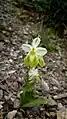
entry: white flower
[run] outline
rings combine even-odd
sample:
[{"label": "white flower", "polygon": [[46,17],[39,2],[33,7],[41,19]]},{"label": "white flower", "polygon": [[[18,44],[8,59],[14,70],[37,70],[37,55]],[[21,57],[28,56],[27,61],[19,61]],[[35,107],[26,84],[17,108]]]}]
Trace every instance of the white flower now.
[{"label": "white flower", "polygon": [[39,76],[38,69],[32,68],[31,70],[30,68],[29,74],[30,80],[34,78],[34,77],[38,77]]},{"label": "white flower", "polygon": [[29,52],[33,49],[35,49],[37,55],[44,56],[47,52],[46,48],[38,47],[38,45],[39,45],[41,40],[40,39],[38,36],[37,38],[33,39],[32,45],[28,44],[24,44],[23,43],[22,48],[25,52]]}]

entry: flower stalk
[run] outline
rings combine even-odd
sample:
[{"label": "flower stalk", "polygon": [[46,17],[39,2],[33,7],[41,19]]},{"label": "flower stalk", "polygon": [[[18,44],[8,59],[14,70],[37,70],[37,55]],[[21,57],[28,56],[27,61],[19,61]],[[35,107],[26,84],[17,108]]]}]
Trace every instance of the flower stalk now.
[{"label": "flower stalk", "polygon": [[46,48],[38,47],[40,43],[40,41],[41,41],[39,37],[38,37],[34,39],[33,40],[31,45],[29,44],[24,44],[22,45],[22,49],[27,53],[28,53],[24,59],[24,63],[27,67],[28,71],[27,70],[27,75],[26,86],[24,88],[22,93],[21,94],[21,99],[20,97],[21,101],[21,105],[23,105],[30,102],[30,101],[35,99],[36,92],[37,92],[35,88],[34,88],[36,84],[40,81],[40,76],[37,68],[38,66],[42,67],[45,66],[44,58],[43,57],[47,52]]}]

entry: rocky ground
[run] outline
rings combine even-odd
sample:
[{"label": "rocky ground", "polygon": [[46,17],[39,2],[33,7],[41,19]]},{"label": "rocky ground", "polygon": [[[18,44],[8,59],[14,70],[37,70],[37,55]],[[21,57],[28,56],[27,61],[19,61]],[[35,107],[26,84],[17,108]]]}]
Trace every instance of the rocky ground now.
[{"label": "rocky ground", "polygon": [[52,98],[57,102],[54,104],[44,105],[38,108],[37,107],[28,109],[23,109],[19,107],[19,93],[25,83],[24,79],[25,75],[25,65],[23,64],[24,52],[22,51],[22,47],[21,47],[23,43],[30,42],[32,38],[36,37],[38,35],[40,27],[39,24],[40,24],[38,14],[33,13],[30,13],[22,8],[22,9],[18,7],[15,6],[16,3],[15,2],[11,2],[11,0],[0,0],[0,119],[44,119],[56,119],[57,117],[57,111],[61,110],[63,112],[62,110],[66,110],[67,108],[67,40],[66,42],[67,39],[56,39],[57,45],[57,52],[48,52],[46,56],[45,57],[46,66],[42,68],[39,68],[39,69],[42,73],[42,77],[45,81],[45,86],[41,87],[42,95],[45,96]]}]

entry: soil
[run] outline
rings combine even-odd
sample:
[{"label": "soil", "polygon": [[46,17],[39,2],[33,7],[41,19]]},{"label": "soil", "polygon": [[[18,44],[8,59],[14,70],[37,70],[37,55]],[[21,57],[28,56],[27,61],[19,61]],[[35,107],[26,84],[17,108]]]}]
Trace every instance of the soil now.
[{"label": "soil", "polygon": [[[25,79],[24,81],[25,75],[26,67],[23,62],[23,57],[24,59],[25,54],[22,49],[22,44],[24,43],[31,42],[32,38],[34,38],[38,35],[40,28],[40,23],[38,14],[32,11],[32,13],[26,10],[25,11],[23,7],[21,8],[15,5],[17,3],[11,0],[0,0],[0,119],[44,119],[57,119],[57,112],[61,110],[66,110],[67,108],[67,40],[66,38],[62,39],[60,39],[57,37],[54,42],[56,42],[57,47],[57,51],[55,52],[48,52],[46,56],[45,54],[45,58],[46,66],[42,68],[39,68],[39,69],[42,73],[42,77],[45,82],[46,82],[47,86],[41,87],[41,89],[40,89],[43,96],[49,98],[47,97],[54,99],[56,103],[54,104],[43,105],[39,107],[29,108],[24,109],[19,107],[19,93],[25,84]],[[12,116],[14,112],[14,117],[10,116],[11,114],[12,111]]]}]

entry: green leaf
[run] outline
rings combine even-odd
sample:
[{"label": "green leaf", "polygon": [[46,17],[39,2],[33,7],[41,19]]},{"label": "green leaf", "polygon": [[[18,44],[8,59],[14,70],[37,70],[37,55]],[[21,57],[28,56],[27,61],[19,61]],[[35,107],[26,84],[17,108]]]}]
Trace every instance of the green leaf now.
[{"label": "green leaf", "polygon": [[41,67],[45,66],[44,58],[41,56],[39,56],[39,64]]},{"label": "green leaf", "polygon": [[25,107],[33,107],[40,106],[42,104],[48,104],[48,105],[53,102],[56,104],[54,100],[52,99],[42,98],[38,98],[33,100],[32,100],[22,106]]},{"label": "green leaf", "polygon": [[33,87],[32,84],[28,83],[27,84],[25,88],[24,88],[22,93],[20,95],[20,103],[21,105],[25,104],[34,99],[34,91],[32,87]]},{"label": "green leaf", "polygon": [[26,91],[28,92],[23,93],[25,92],[23,92],[20,96],[20,104],[23,105],[34,99],[32,90],[31,92]]}]

